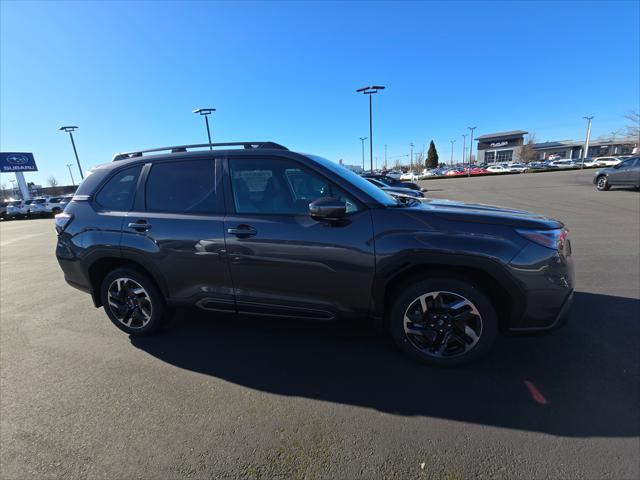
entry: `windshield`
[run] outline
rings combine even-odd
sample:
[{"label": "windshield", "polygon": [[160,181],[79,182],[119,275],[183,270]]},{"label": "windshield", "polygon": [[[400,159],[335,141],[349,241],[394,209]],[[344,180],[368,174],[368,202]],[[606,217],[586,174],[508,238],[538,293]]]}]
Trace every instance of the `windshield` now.
[{"label": "windshield", "polygon": [[367,194],[381,204],[385,206],[394,207],[398,205],[398,201],[387,194],[382,190],[360,176],[348,169],[327,159],[313,155],[307,155],[307,156],[340,176]]}]

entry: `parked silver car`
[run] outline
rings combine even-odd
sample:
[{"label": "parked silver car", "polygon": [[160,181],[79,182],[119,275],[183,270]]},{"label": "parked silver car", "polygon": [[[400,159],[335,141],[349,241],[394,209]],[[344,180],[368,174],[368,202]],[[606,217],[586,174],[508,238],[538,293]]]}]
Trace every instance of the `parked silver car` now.
[{"label": "parked silver car", "polygon": [[631,157],[623,161],[612,167],[601,169],[595,172],[593,182],[597,190],[602,191],[607,190],[612,186],[627,186],[640,188],[640,157]]}]

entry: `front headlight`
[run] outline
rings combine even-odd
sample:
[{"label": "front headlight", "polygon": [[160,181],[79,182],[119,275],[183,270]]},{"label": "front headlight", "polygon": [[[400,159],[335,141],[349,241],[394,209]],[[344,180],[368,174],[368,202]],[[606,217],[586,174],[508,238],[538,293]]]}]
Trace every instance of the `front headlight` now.
[{"label": "front headlight", "polygon": [[568,234],[568,230],[564,228],[559,229],[545,230],[521,229],[516,229],[516,232],[522,236],[535,243],[555,250],[562,251]]}]

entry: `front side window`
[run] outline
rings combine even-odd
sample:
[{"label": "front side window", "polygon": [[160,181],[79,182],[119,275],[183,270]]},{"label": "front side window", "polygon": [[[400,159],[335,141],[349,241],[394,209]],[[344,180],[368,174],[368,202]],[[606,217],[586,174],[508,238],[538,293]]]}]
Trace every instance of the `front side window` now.
[{"label": "front side window", "polygon": [[146,209],[150,211],[171,213],[200,214],[218,213],[222,211],[222,197],[216,184],[215,175],[215,164],[213,160],[203,159],[205,160],[186,160],[157,163],[152,166],[146,184]]},{"label": "front side window", "polygon": [[357,211],[356,203],[330,182],[322,176],[301,167],[295,162],[282,159],[229,159],[233,199],[236,212],[242,214],[256,213],[261,214],[274,214],[305,215],[309,213],[309,204],[320,197],[332,197],[346,202],[348,214]]},{"label": "front side window", "polygon": [[138,179],[141,169],[141,164],[133,167],[125,169],[115,174],[102,188],[96,196],[96,203],[107,210],[116,211],[129,211],[132,206]]}]

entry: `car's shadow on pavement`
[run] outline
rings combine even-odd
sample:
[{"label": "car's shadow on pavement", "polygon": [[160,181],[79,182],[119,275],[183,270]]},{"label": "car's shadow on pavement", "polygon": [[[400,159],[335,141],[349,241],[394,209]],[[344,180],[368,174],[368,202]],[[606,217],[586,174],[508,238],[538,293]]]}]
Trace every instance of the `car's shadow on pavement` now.
[{"label": "car's shadow on pavement", "polygon": [[507,338],[500,340],[489,357],[472,365],[448,369],[427,367],[406,358],[385,338],[376,334],[367,325],[356,323],[314,323],[266,318],[212,317],[201,312],[180,311],[162,334],[147,338],[130,338],[133,345],[170,364],[262,391],[364,407],[399,415],[436,417],[492,426],[542,432],[565,436],[637,436],[640,432],[639,373],[640,301],[633,299],[577,292],[569,325],[548,336]]}]

